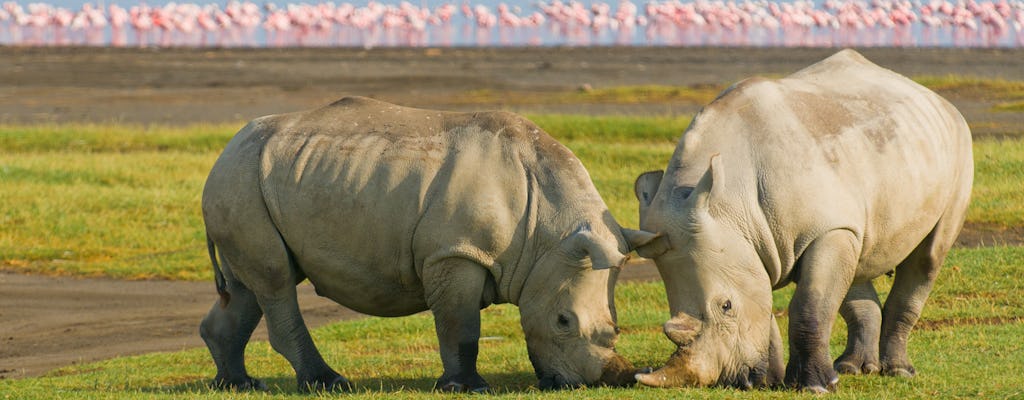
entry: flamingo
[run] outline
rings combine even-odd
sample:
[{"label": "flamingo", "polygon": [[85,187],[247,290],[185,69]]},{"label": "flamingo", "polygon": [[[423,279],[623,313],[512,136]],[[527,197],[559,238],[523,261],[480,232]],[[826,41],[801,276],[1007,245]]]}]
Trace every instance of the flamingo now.
[{"label": "flamingo", "polygon": [[[707,42],[729,44],[758,43],[752,32],[780,33],[790,38],[783,43],[808,45],[834,43],[831,39],[813,41],[813,36],[826,37],[833,31],[847,31],[838,38],[848,44],[857,37],[849,32],[894,30],[908,40],[909,27],[916,25],[932,28],[955,27],[956,43],[983,43],[956,40],[984,35],[984,44],[1014,45],[1012,38],[1017,37],[1017,46],[1024,46],[1024,0],[825,0],[819,4],[806,0],[697,0],[684,2],[679,0],[648,0],[640,7],[632,0],[619,0],[615,8],[601,0],[542,0],[531,13],[500,3],[494,11],[486,6],[465,1],[459,5],[445,3],[432,10],[406,1],[388,5],[374,0],[362,7],[344,2],[289,3],[281,7],[271,4],[261,7],[249,0],[230,0],[224,5],[177,2],[154,8],[141,3],[128,9],[112,4],[104,8],[88,2],[76,11],[43,3],[31,3],[26,8],[11,0],[0,5],[0,28],[24,30],[30,34],[1,40],[28,40],[30,44],[41,44],[48,40],[59,39],[63,31],[82,31],[100,39],[104,28],[116,33],[132,29],[140,40],[155,30],[161,32],[162,44],[185,44],[204,34],[231,35],[261,29],[271,32],[299,31],[293,38],[315,35],[322,39],[336,27],[368,32],[381,28],[419,33],[402,33],[403,43],[423,43],[428,29],[445,29],[459,15],[469,24],[485,30],[492,27],[533,28],[543,25],[552,25],[551,33],[566,35],[570,43],[590,43],[586,36],[598,37],[608,31],[621,32],[615,36],[616,43],[629,43],[633,26],[647,27],[646,36],[655,40],[660,36],[706,37]],[[43,34],[43,29],[51,29],[54,35]],[[703,40],[686,43],[700,44]]]}]

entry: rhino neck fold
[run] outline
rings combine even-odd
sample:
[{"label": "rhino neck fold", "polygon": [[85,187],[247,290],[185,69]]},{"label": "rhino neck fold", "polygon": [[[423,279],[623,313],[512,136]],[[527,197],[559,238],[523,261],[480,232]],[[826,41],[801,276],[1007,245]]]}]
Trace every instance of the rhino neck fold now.
[{"label": "rhino neck fold", "polygon": [[537,196],[538,190],[536,177],[527,167],[526,171],[527,187],[527,201],[521,231],[517,233],[521,238],[521,246],[518,253],[518,260],[513,263],[509,263],[507,268],[500,275],[494,277],[498,282],[499,297],[501,301],[517,305],[519,304],[519,298],[530,272],[538,260],[535,240],[538,210],[538,201]]}]

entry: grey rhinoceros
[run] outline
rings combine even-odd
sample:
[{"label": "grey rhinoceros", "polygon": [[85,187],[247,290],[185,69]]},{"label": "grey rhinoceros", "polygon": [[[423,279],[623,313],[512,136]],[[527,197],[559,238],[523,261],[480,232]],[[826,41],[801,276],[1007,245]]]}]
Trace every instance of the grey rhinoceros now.
[{"label": "grey rhinoceros", "polygon": [[246,373],[242,353],[256,324],[265,313],[272,347],[287,358],[296,372],[300,390],[347,390],[351,383],[328,366],[318,352],[300,315],[294,286],[307,278],[320,294],[354,310],[375,316],[403,316],[427,310],[433,311],[444,371],[436,386],[442,390],[484,391],[489,387],[476,370],[481,309],[495,303],[518,304],[529,353],[542,389],[590,384],[633,384],[635,371],[614,349],[617,333],[612,294],[616,272],[631,249],[577,157],[528,120],[506,112],[454,113],[409,108],[353,96],[316,110],[256,118],[234,136],[212,168],[203,193],[202,208],[220,301],[213,306],[199,328],[218,368],[214,386],[257,389],[265,386]]},{"label": "grey rhinoceros", "polygon": [[[838,382],[837,372],[912,376],[916,373],[907,355],[907,341],[945,257],[962,227],[973,181],[972,139],[963,117],[949,102],[905,77],[871,63],[855,51],[845,50],[778,81],[753,77],[733,85],[700,112],[683,135],[665,170],[641,174],[636,183],[642,230],[662,235],[637,249],[640,255],[654,259],[666,286],[671,315],[663,330],[679,348],[660,371],[636,376],[641,383],[655,386],[720,384],[746,387],[781,383],[817,392],[834,390]],[[797,285],[789,307],[789,361],[783,376],[782,341],[772,310],[772,291],[792,283]],[[833,364],[829,352],[830,331],[838,312],[850,328],[845,352]],[[894,270],[895,278],[883,310],[871,280]]]}]

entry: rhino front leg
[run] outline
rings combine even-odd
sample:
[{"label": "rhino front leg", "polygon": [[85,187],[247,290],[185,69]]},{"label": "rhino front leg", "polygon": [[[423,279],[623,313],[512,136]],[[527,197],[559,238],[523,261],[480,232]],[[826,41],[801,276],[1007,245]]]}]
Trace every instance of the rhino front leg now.
[{"label": "rhino front leg", "polygon": [[436,330],[444,372],[435,385],[436,390],[460,392],[489,392],[489,384],[478,374],[476,366],[480,334],[480,310],[491,302],[483,300],[488,271],[478,264],[464,259],[450,258],[423,267],[423,280],[426,296],[426,301],[434,316]]},{"label": "rhino front leg", "polygon": [[879,344],[881,321],[881,308],[877,293],[871,281],[852,285],[840,308],[840,313],[846,322],[848,327],[847,342],[845,352],[834,362],[834,367],[840,374],[870,374],[880,371],[879,356]]},{"label": "rhino front leg", "polygon": [[248,375],[244,363],[244,351],[253,331],[262,317],[262,312],[253,293],[233,277],[225,261],[224,274],[230,299],[225,305],[218,299],[200,325],[200,333],[214,360],[218,371],[211,385],[214,389],[250,390],[267,390],[266,384]]},{"label": "rhino front leg", "polygon": [[791,386],[814,392],[827,392],[835,390],[838,384],[838,376],[832,365],[829,349],[829,341],[832,325],[842,301],[850,287],[856,269],[859,251],[858,241],[849,230],[833,230],[815,240],[804,253],[798,266],[797,288],[790,304],[790,316],[789,339],[791,354],[786,370],[785,382]]}]

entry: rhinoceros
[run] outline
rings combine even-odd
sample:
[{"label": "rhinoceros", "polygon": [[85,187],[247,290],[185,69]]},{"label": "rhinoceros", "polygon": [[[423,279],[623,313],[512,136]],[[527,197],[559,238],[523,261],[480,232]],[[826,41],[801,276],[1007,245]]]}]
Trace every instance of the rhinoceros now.
[{"label": "rhinoceros", "polygon": [[[915,370],[907,355],[907,338],[920,314],[945,256],[961,231],[973,181],[972,136],[960,112],[937,94],[894,72],[875,65],[853,50],[845,50],[780,80],[749,78],[732,86],[699,112],[683,135],[665,170],[641,174],[634,187],[640,206],[641,230],[659,236],[636,249],[640,255],[653,258],[665,283],[671,315],[662,328],[678,348],[663,368],[636,376],[640,383],[656,386],[695,385],[733,385],[743,387],[780,384],[817,392],[835,391],[839,372],[914,376]],[[782,340],[772,309],[772,290],[796,283],[789,307],[789,360],[783,372]],[[829,352],[830,333],[838,312],[850,327],[845,352],[832,363]],[[872,280],[894,270],[893,286],[882,309]]]},{"label": "rhinoceros", "polygon": [[429,310],[433,313],[443,367],[436,389],[486,391],[489,386],[476,370],[481,309],[497,302],[518,305],[530,357],[542,389],[594,384],[632,385],[636,371],[614,349],[618,334],[612,295],[617,269],[631,249],[577,157],[527,119],[505,112],[457,113],[407,108],[366,98],[349,97],[315,110],[256,118],[235,135],[213,166],[203,191],[202,208],[219,299],[202,322],[200,331],[218,368],[213,385],[223,388],[262,388],[266,385],[247,374],[242,354],[256,324],[265,314],[272,347],[292,364],[300,390],[348,390],[352,384],[326,364],[310,337],[297,304],[296,285],[307,278],[318,294],[364,314],[393,317]]}]

